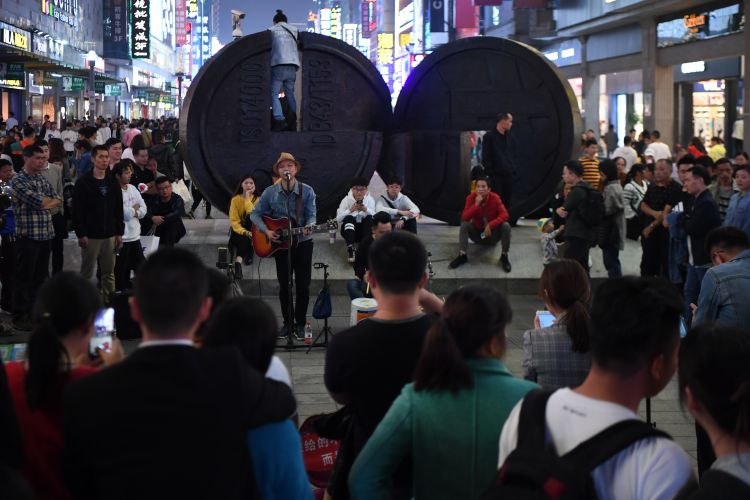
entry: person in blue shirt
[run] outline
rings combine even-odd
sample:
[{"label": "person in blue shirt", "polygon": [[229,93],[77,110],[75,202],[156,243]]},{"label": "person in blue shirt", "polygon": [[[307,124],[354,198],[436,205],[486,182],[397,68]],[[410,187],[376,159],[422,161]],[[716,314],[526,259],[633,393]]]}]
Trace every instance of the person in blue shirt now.
[{"label": "person in blue shirt", "polygon": [[[281,249],[275,251],[274,255],[276,266],[277,279],[280,285],[279,296],[284,325],[278,336],[286,339],[290,334],[302,342],[309,300],[309,289],[311,278],[313,246],[312,231],[306,227],[316,223],[316,210],[315,193],[312,187],[295,179],[301,169],[301,164],[289,153],[283,152],[273,167],[273,173],[281,180],[265,190],[250,217],[252,223],[274,243],[281,243],[281,236],[267,227],[263,220],[263,216],[269,216],[273,218],[286,218],[289,210],[296,226],[306,228],[302,234],[297,237],[297,244],[291,246],[291,250]],[[291,266],[296,284],[296,302],[289,304],[289,275],[287,265],[287,254],[291,251]]]},{"label": "person in blue shirt", "polygon": [[80,179],[85,174],[93,169],[93,164],[91,154],[92,147],[90,142],[86,140],[78,140],[74,146],[77,153],[78,159],[74,160],[76,179]]},{"label": "person in blue shirt", "polygon": [[[288,23],[287,17],[282,10],[277,10],[273,20],[273,25],[269,30],[272,36],[271,71],[271,92],[273,119],[273,131],[287,130],[295,131],[297,126],[295,88],[296,74],[300,66],[298,50],[299,33],[296,27]],[[282,86],[290,109],[288,124],[285,119],[279,97],[279,91]]]},{"label": "person in blue shirt", "polygon": [[735,181],[739,191],[731,196],[723,226],[733,226],[741,229],[750,237],[750,197],[747,192],[750,192],[750,165],[738,165],[735,174]]},{"label": "person in blue shirt", "polygon": [[[283,421],[263,425],[248,432],[247,439],[256,484],[263,500],[312,500],[312,489],[304,467],[301,438],[291,418]],[[230,298],[214,312],[206,327],[203,342],[203,349],[236,347],[251,366],[261,373],[267,373],[275,347],[277,322],[269,305],[259,298],[243,297]]]},{"label": "person in blue shirt", "polygon": [[750,294],[750,240],[744,232],[737,227],[717,227],[706,236],[706,247],[715,266],[708,270],[703,278],[697,304],[693,306],[694,313],[693,326],[705,323],[713,323],[750,330],[750,309],[747,305],[747,298]]}]

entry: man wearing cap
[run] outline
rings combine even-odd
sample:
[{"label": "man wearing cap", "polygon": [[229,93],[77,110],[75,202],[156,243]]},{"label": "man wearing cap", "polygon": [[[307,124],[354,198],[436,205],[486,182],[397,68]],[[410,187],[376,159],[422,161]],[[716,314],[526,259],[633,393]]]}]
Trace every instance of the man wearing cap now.
[{"label": "man wearing cap", "polygon": [[[297,175],[301,169],[301,165],[292,154],[283,152],[273,167],[273,174],[280,178],[279,182],[267,188],[250,216],[252,222],[273,242],[281,242],[280,236],[266,227],[262,217],[283,218],[287,217],[287,206],[293,219],[293,225],[305,227],[316,223],[316,207],[314,190],[308,185],[296,180]],[[304,340],[303,334],[309,300],[309,287],[311,279],[313,244],[311,231],[306,229],[297,239],[298,243],[289,250],[279,250],[274,253],[277,277],[280,286],[279,296],[284,324],[279,336],[285,338],[291,334],[298,340]],[[291,250],[291,265],[296,283],[296,307],[290,307],[289,300],[287,256]]]}]

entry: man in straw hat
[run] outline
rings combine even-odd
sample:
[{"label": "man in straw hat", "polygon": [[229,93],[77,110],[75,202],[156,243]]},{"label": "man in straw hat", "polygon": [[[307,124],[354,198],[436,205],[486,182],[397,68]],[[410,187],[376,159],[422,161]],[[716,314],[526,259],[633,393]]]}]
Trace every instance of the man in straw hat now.
[{"label": "man in straw hat", "polygon": [[[316,224],[316,207],[314,190],[308,185],[296,180],[297,175],[301,169],[301,164],[289,153],[283,151],[271,170],[280,181],[265,190],[250,217],[252,222],[274,242],[281,242],[280,236],[266,226],[262,217],[283,218],[287,217],[287,205],[294,221],[293,225],[303,227]],[[297,239],[298,243],[289,250],[277,250],[274,254],[276,265],[277,279],[280,285],[279,296],[284,323],[279,335],[284,338],[293,334],[297,340],[304,340],[303,334],[309,300],[309,287],[311,278],[313,247],[311,231],[306,229]],[[287,254],[291,250],[291,265],[296,283],[296,306],[289,307],[289,276],[287,266]]]}]

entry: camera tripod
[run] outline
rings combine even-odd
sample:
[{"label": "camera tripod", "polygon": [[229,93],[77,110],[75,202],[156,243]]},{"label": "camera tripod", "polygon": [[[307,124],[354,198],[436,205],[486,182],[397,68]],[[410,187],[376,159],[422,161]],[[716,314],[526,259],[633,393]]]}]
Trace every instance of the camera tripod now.
[{"label": "camera tripod", "polygon": [[[311,345],[308,346],[306,353],[309,353],[313,347],[326,347],[328,343],[328,336],[334,334],[328,324],[329,315],[324,318],[324,327],[318,334],[313,341]],[[321,291],[329,292],[329,286],[327,282],[329,275],[328,269],[329,265],[318,262],[313,264],[314,269],[323,269],[323,287]],[[323,342],[318,342],[318,341],[322,335],[324,338]]]}]

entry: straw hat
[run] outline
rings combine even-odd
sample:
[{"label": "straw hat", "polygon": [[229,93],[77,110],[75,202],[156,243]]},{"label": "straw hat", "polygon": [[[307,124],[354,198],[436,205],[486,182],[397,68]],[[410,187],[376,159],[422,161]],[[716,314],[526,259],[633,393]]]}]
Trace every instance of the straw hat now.
[{"label": "straw hat", "polygon": [[275,164],[273,165],[272,170],[277,177],[281,177],[278,172],[278,167],[281,162],[288,160],[294,162],[297,168],[297,174],[301,169],[301,164],[294,157],[291,153],[282,152],[279,157]]}]

